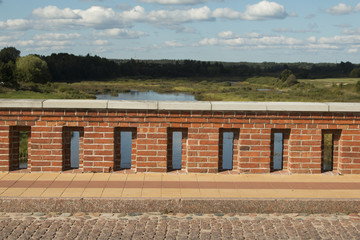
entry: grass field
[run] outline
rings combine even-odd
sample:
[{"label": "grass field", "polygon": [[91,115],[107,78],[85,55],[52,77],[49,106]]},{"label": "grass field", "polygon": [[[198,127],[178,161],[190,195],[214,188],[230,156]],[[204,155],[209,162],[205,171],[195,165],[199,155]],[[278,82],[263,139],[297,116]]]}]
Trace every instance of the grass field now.
[{"label": "grass field", "polygon": [[360,92],[356,91],[355,85],[360,79],[353,78],[321,79],[298,79],[300,83],[290,87],[285,86],[279,79],[270,77],[254,77],[244,81],[234,79],[231,81],[208,81],[205,79],[119,79],[107,81],[89,81],[70,84],[60,83],[47,84],[47,86],[37,86],[37,91],[0,91],[0,98],[75,98],[82,99],[95,98],[95,94],[108,93],[116,96],[118,93],[127,92],[131,90],[146,91],[151,90],[160,93],[186,93],[193,94],[197,100],[226,101],[290,101],[319,102],[360,102]]},{"label": "grass field", "polygon": [[298,79],[299,82],[302,82],[312,84],[315,86],[320,87],[330,87],[334,84],[338,86],[341,84],[345,85],[352,84],[356,84],[360,79],[358,78],[328,78],[324,79]]}]

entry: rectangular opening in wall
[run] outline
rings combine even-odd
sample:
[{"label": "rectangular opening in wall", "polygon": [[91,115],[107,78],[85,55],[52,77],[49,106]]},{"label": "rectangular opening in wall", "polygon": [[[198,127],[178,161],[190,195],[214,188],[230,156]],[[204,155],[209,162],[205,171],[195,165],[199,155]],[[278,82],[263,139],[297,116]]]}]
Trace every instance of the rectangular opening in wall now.
[{"label": "rectangular opening in wall", "polygon": [[130,131],[121,131],[120,136],[121,141],[120,142],[120,155],[121,159],[120,164],[120,168],[125,169],[130,169],[131,167],[131,160],[132,142],[132,132]]},{"label": "rectangular opening in wall", "polygon": [[186,157],[185,155],[186,149],[184,149],[185,147],[187,135],[187,129],[168,129],[168,156],[167,167],[168,171],[171,171],[180,170],[184,168],[184,161]]},{"label": "rectangular opening in wall", "polygon": [[222,169],[225,170],[232,170],[233,166],[233,145],[234,133],[232,132],[223,132],[223,154]]},{"label": "rectangular opening in wall", "polygon": [[217,170],[222,171],[233,170],[234,166],[235,155],[237,155],[235,140],[237,140],[239,136],[239,129],[220,129],[219,134],[219,169]]},{"label": "rectangular opening in wall", "polygon": [[323,133],[323,155],[322,168],[322,172],[331,171],[333,170],[333,133]]},{"label": "rectangular opening in wall", "polygon": [[339,145],[341,133],[341,130],[323,130],[322,133],[322,156],[321,171],[324,172],[332,171],[337,170],[339,150]]},{"label": "rectangular opening in wall", "polygon": [[114,170],[131,169],[132,166],[134,166],[133,160],[134,156],[132,153],[134,148],[137,131],[137,129],[135,128],[115,128],[115,157]]},{"label": "rectangular opening in wall", "polygon": [[79,144],[80,132],[78,131],[72,131],[71,134],[70,160],[70,167],[73,169],[78,169],[79,167]]},{"label": "rectangular opening in wall", "polygon": [[172,169],[175,170],[181,170],[182,164],[182,132],[180,131],[176,131],[172,132]]},{"label": "rectangular opening in wall", "polygon": [[29,135],[29,131],[20,131],[19,134],[19,169],[27,169],[28,167],[28,151],[29,143],[28,145]]},{"label": "rectangular opening in wall", "polygon": [[279,171],[287,169],[288,159],[288,145],[290,134],[290,130],[288,129],[273,129],[271,133],[271,152],[270,167],[270,171],[274,172],[275,171]]},{"label": "rectangular opening in wall", "polygon": [[84,133],[83,128],[75,127],[64,127],[63,132],[63,170],[79,169],[82,168],[83,162],[83,137]]},{"label": "rectangular opening in wall", "polygon": [[14,170],[27,169],[29,166],[29,153],[31,129],[30,127],[22,126],[15,126],[10,128],[10,157],[9,168],[10,170]]},{"label": "rectangular opening in wall", "polygon": [[274,133],[274,147],[273,152],[274,150],[273,161],[273,170],[275,171],[284,169],[283,168],[283,133],[282,133],[276,132],[278,133]]}]

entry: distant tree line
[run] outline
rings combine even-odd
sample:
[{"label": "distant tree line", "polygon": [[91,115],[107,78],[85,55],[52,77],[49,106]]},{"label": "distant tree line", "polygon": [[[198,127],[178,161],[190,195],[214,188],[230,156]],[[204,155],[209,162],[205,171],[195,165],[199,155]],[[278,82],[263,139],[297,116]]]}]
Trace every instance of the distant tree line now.
[{"label": "distant tree line", "polygon": [[85,56],[77,56],[70,54],[63,53],[59,54],[53,54],[42,58],[48,65],[51,74],[54,81],[70,81],[95,80],[117,78],[115,77],[174,78],[182,77],[187,78],[218,78],[237,77],[241,79],[257,76],[271,76],[281,78],[281,74],[284,70],[288,70],[298,78],[308,79],[323,78],[354,77],[360,77],[360,66],[349,62],[342,62],[337,64],[327,63],[314,64],[312,63],[287,63],[289,64],[264,62],[262,63],[241,63],[211,62],[191,60],[112,60],[89,55]]},{"label": "distant tree line", "polygon": [[240,80],[244,80],[250,77],[259,76],[268,76],[277,77],[283,81],[286,85],[290,86],[297,83],[297,79],[355,77],[354,78],[360,77],[360,65],[354,64],[350,62],[332,63],[320,63],[316,64],[299,62],[300,63],[278,63],[270,62],[256,63],[240,62],[236,63],[222,62],[210,62],[190,60],[113,60],[90,55],[80,56],[65,53],[53,54],[49,56],[28,55],[24,57],[20,57],[20,51],[13,47],[8,47],[0,50],[0,86],[11,88],[31,88],[31,83],[41,84],[48,82],[76,82],[86,80],[98,80],[113,79],[118,77],[147,78],[201,78],[221,80],[227,80],[227,78],[236,78]]}]

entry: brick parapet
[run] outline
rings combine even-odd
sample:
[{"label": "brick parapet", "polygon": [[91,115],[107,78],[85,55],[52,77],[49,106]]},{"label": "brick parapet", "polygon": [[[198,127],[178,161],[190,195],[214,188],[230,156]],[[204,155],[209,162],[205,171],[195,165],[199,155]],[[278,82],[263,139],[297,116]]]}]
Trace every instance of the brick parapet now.
[{"label": "brick parapet", "polygon": [[288,135],[284,142],[284,171],[292,173],[320,173],[323,156],[323,147],[322,136],[325,130],[339,136],[334,141],[334,171],[343,174],[360,174],[360,104],[346,103],[279,103],[205,102],[190,103],[174,102],[148,102],[77,100],[0,100],[0,171],[9,171],[13,155],[11,149],[11,127],[29,127],[31,141],[30,146],[31,158],[30,171],[64,171],[66,129],[80,129],[84,132],[81,141],[81,165],[78,171],[89,172],[108,172],[120,169],[115,164],[117,158],[116,135],[120,129],[136,129],[136,137],[132,142],[133,153],[131,170],[135,172],[168,172],[169,148],[169,129],[186,129],[186,137],[183,142],[183,161],[182,172],[191,172],[212,173],[220,171],[219,160],[220,133],[225,130],[239,131],[234,143],[233,169],[230,173],[270,173],[272,166],[272,135],[274,131],[286,131]]}]

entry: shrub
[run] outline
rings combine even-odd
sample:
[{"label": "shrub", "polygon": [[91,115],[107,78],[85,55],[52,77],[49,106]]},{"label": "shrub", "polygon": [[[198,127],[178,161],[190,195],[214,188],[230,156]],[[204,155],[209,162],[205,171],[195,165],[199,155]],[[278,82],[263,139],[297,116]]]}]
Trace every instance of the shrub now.
[{"label": "shrub", "polygon": [[357,82],[355,86],[356,92],[360,92],[360,81],[357,81]]},{"label": "shrub", "polygon": [[286,80],[287,87],[288,85],[289,87],[299,83],[297,80],[295,75],[293,74],[291,74]]}]

